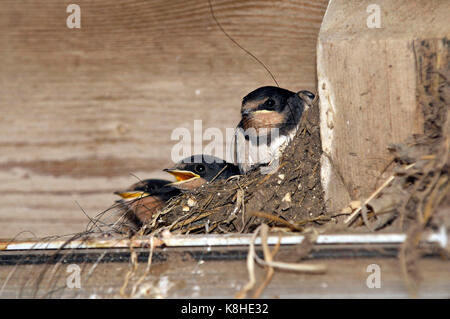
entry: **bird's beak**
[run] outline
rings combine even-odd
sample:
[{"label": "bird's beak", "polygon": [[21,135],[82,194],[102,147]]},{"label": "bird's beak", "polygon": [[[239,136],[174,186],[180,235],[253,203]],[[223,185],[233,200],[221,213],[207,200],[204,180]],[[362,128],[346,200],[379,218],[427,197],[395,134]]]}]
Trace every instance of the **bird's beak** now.
[{"label": "bird's beak", "polygon": [[241,115],[244,117],[247,117],[251,115],[264,114],[270,114],[275,112],[277,111],[271,110],[266,110],[250,109],[246,109],[241,111]]},{"label": "bird's beak", "polygon": [[118,192],[114,192],[114,194],[119,196],[126,200],[130,200],[138,198],[141,198],[150,195],[150,194],[145,192],[139,191],[116,191]]},{"label": "bird's beak", "polygon": [[167,185],[178,185],[195,179],[200,178],[200,176],[190,171],[185,170],[173,169],[164,169],[165,172],[167,172],[175,177],[177,181],[169,184]]},{"label": "bird's beak", "polygon": [[269,114],[274,112],[276,111],[266,110],[257,110],[252,113],[254,114]]}]

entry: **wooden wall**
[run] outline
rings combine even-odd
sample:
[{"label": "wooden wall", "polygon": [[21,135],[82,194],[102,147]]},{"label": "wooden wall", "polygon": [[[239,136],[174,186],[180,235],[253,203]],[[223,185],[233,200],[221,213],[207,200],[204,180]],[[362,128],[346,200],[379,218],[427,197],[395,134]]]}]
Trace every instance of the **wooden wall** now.
[{"label": "wooden wall", "polygon": [[[241,98],[248,92],[260,86],[274,84],[268,74],[251,58],[235,46],[220,30],[212,18],[207,0],[178,1],[174,0],[123,0],[70,0],[3,0],[0,15],[0,199],[0,237],[11,237],[26,229],[38,236],[69,233],[82,230],[87,221],[75,200],[92,216],[109,206],[115,198],[111,193],[136,181],[131,172],[142,178],[166,176],[159,170],[172,165],[170,153],[175,142],[170,140],[172,130],[177,127],[192,129],[194,120],[203,119],[203,127],[233,128],[238,121]],[[327,5],[327,0],[244,0],[212,0],[217,17],[229,34],[259,58],[271,69],[281,86],[294,90],[306,89],[314,90],[316,86],[315,55],[316,41],[321,21]],[[81,29],[67,29],[66,24],[66,8],[71,2],[81,6]]]}]

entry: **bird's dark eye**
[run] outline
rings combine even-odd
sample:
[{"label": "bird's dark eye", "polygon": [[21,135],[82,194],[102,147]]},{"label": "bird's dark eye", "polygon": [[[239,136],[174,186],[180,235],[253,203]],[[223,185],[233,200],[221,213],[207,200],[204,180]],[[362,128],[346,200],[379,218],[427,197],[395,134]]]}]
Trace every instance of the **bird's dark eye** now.
[{"label": "bird's dark eye", "polygon": [[195,166],[195,171],[198,173],[203,173],[205,170],[205,166],[201,164],[199,164]]},{"label": "bird's dark eye", "polygon": [[275,101],[272,99],[270,98],[266,101],[266,105],[270,107],[273,107],[275,105]]}]

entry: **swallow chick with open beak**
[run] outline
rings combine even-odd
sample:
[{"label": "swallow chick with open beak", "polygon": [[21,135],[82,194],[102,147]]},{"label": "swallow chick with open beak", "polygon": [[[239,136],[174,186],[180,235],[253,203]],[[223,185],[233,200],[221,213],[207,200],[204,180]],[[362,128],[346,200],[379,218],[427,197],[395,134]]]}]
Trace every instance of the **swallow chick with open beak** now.
[{"label": "swallow chick with open beak", "polygon": [[239,175],[240,173],[239,168],[233,164],[226,162],[223,160],[214,156],[206,155],[193,155],[182,160],[172,168],[163,170],[173,175],[176,179],[176,182],[169,184],[172,187],[183,190],[192,190],[201,186],[202,185],[215,179],[226,179],[232,176]]},{"label": "swallow chick with open beak", "polygon": [[156,179],[146,179],[134,184],[125,190],[117,191],[113,193],[123,198],[117,202],[127,211],[125,217],[134,224],[139,227],[151,220],[154,214],[165,205],[168,200],[181,193],[179,190],[170,186],[171,182],[166,180]]},{"label": "swallow chick with open beak", "polygon": [[279,158],[282,151],[294,137],[299,125],[304,110],[311,105],[315,97],[314,94],[308,91],[301,91],[297,93],[279,87],[265,86],[254,90],[243,98],[241,109],[241,120],[236,128],[234,150],[234,160],[243,175],[256,166],[271,164],[274,160]]}]

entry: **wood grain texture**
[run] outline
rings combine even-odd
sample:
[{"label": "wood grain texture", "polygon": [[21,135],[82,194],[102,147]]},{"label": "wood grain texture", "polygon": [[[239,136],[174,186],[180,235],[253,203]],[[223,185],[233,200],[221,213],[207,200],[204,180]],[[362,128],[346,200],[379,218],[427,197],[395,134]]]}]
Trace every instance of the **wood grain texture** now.
[{"label": "wood grain texture", "polygon": [[[326,274],[312,274],[276,270],[273,279],[263,292],[260,298],[411,298],[402,276],[398,260],[394,258],[333,258],[307,261],[316,264],[324,264],[328,270]],[[128,288],[125,292],[129,295],[133,286],[143,276],[145,277],[133,298],[233,298],[244,286],[248,281],[248,272],[245,260],[202,260],[202,262],[188,258],[183,258],[169,247],[164,253],[165,260],[161,261],[154,257],[150,273],[145,275],[145,264],[141,262],[135,274],[131,276]],[[5,284],[0,287],[0,297],[5,298],[84,298],[89,299],[120,298],[119,292],[124,283],[125,276],[130,269],[130,264],[126,262],[119,263],[103,262],[98,264],[88,263],[80,264],[81,270],[80,289],[67,289],[67,278],[72,272],[66,272],[70,264],[60,264],[54,273],[50,272],[55,266],[42,264],[38,265],[0,266],[0,282]],[[418,298],[450,298],[450,275],[448,271],[449,261],[438,258],[423,258],[418,261],[421,279],[417,294]],[[376,289],[368,289],[367,282],[370,273],[366,270],[369,264],[378,264],[382,270],[381,287]],[[255,286],[259,286],[266,273],[263,267],[255,267],[255,275],[258,280]],[[43,279],[38,286],[36,278],[43,273]],[[192,251],[203,250],[206,254],[206,248],[193,248]],[[295,252],[289,251],[291,256],[296,256]],[[283,247],[279,253],[286,253]],[[161,254],[157,249],[156,254]]]},{"label": "wood grain texture", "polygon": [[[40,236],[81,231],[87,220],[74,201],[79,202],[89,215],[94,215],[109,206],[114,199],[112,192],[137,181],[128,174],[132,172],[141,178],[167,177],[160,169],[172,165],[171,149],[175,142],[170,139],[173,128],[185,127],[192,131],[194,120],[203,119],[203,128],[217,127],[223,131],[237,125],[241,98],[256,87],[274,84],[264,69],[226,38],[212,18],[207,0],[182,1],[168,0],[145,1],[83,0],[75,1],[81,8],[81,29],[67,29],[66,24],[66,6],[74,1],[46,0],[3,0],[0,12],[0,201],[0,237],[11,237],[24,230],[29,230]],[[227,32],[268,66],[282,86],[292,90],[314,90],[316,86],[315,57],[316,38],[328,0],[232,1],[213,0],[215,14]]]},{"label": "wood grain texture", "polygon": [[322,159],[322,178],[329,209],[334,211],[343,208],[351,199],[356,200],[369,196],[385,179],[389,171],[384,171],[392,159],[387,148],[390,143],[402,142],[411,134],[424,132],[424,113],[417,97],[417,78],[416,59],[413,42],[417,39],[443,38],[450,35],[450,28],[447,15],[450,9],[450,1],[376,1],[380,8],[381,28],[368,28],[366,22],[368,15],[366,9],[372,1],[351,2],[338,0],[331,0],[320,31],[318,47],[318,84],[321,103],[321,128],[322,146],[325,154]]}]

